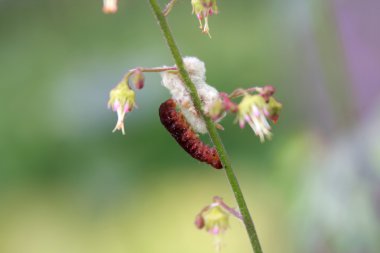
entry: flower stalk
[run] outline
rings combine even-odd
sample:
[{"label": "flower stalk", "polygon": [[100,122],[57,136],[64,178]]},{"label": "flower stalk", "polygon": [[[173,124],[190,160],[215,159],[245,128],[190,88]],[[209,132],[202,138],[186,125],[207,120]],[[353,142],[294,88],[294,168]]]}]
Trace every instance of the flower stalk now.
[{"label": "flower stalk", "polygon": [[148,0],[151,6],[155,16],[157,19],[167,44],[174,59],[179,72],[190,93],[193,102],[196,109],[203,118],[206,124],[209,135],[216,148],[230,184],[241,213],[252,247],[255,253],[263,253],[261,247],[256,230],[239,184],[232,167],[229,157],[213,121],[203,113],[202,107],[202,103],[199,97],[195,86],[190,79],[189,75],[185,69],[182,57],[172,35],[165,17],[161,10],[161,9],[156,0]]},{"label": "flower stalk", "polygon": [[168,16],[175,4],[176,4],[177,0],[170,0],[168,4],[165,7],[163,11],[162,11],[164,16]]}]

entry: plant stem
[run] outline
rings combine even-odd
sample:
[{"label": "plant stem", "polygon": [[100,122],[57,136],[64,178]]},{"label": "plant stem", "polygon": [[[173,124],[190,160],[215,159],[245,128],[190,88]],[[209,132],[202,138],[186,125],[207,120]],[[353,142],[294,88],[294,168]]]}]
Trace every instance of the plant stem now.
[{"label": "plant stem", "polygon": [[167,22],[156,0],[149,0],[150,4],[158,22],[168,46],[175,61],[180,74],[189,91],[195,107],[203,118],[206,124],[209,135],[212,141],[215,146],[225,170],[228,179],[239,207],[252,247],[255,253],[262,253],[262,251],[258,237],[251,217],[238,182],[233,170],[225,148],[213,122],[208,116],[204,115],[202,108],[202,103],[199,97],[195,86],[192,82],[186,70],[185,69],[182,57],[172,35]]}]

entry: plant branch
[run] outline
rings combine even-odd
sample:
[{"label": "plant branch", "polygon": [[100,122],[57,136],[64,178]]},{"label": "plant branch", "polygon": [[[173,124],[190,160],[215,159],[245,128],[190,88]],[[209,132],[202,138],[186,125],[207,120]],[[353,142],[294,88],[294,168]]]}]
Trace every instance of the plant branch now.
[{"label": "plant branch", "polygon": [[177,0],[169,0],[171,1],[167,4],[162,12],[164,16],[168,16],[168,15],[174,6],[176,4]]},{"label": "plant branch", "polygon": [[202,104],[197,92],[196,88],[185,69],[182,57],[172,35],[166,20],[156,0],[148,0],[156,17],[165,39],[178,68],[180,74],[189,91],[195,107],[203,118],[206,124],[211,140],[215,146],[226,172],[226,174],[232,189],[237,202],[253,249],[255,253],[262,253],[262,251],[258,237],[251,217],[237,179],[232,168],[227,152],[217,131],[213,121],[208,116],[204,115],[202,108]]},{"label": "plant branch", "polygon": [[225,203],[221,197],[217,196],[215,196],[214,199],[214,203],[216,203],[218,204],[231,214],[233,215],[237,218],[243,221],[243,218],[240,212],[237,211],[233,208],[229,206]]},{"label": "plant branch", "polygon": [[157,73],[167,71],[177,71],[177,68],[175,67],[160,67],[148,68],[138,67],[136,68],[130,69],[124,76],[123,80],[129,85],[129,78],[133,75],[138,71],[145,72],[150,72]]},{"label": "plant branch", "polygon": [[175,71],[178,69],[175,67],[158,67],[148,68],[138,67],[136,68],[130,69],[127,74],[128,75],[129,73],[133,73],[134,71],[139,70],[142,72],[154,72],[152,73],[156,72],[156,73],[167,71]]}]

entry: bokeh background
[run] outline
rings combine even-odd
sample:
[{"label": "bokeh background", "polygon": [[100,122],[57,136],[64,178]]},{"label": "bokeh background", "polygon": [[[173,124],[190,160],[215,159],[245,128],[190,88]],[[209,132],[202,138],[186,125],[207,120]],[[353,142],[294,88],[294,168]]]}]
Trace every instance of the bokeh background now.
[{"label": "bokeh background", "polygon": [[[213,237],[204,231],[199,231],[193,226],[194,215],[216,195],[222,196],[229,205],[236,205],[223,171],[216,171],[194,160],[184,153],[159,123],[158,107],[170,94],[161,86],[159,75],[146,75],[146,87],[137,93],[138,109],[128,115],[126,122],[126,136],[111,133],[117,116],[106,108],[109,90],[118,82],[127,70],[136,66],[160,66],[174,64],[146,0],[120,0],[119,11],[115,16],[102,14],[102,1],[55,0],[0,0],[0,7],[0,227],[0,253],[77,253],[214,252]],[[285,106],[279,121],[274,128],[274,140],[261,144],[250,129],[241,130],[234,124],[232,115],[223,121],[225,129],[221,134],[231,158],[251,211],[265,252],[365,253],[380,251],[380,89],[380,2],[376,0],[318,0],[218,1],[220,14],[210,19],[212,39],[200,33],[196,18],[191,15],[190,1],[180,0],[168,19],[182,53],[198,57],[206,62],[208,82],[221,90],[229,92],[238,87],[271,84],[278,88],[277,97]],[[252,252],[242,223],[231,219],[230,228],[223,237],[223,252]]]}]

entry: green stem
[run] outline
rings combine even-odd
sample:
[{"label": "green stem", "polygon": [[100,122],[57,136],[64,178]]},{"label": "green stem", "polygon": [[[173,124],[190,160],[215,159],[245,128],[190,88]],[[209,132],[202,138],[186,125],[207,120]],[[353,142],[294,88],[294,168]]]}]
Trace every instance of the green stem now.
[{"label": "green stem", "polygon": [[199,97],[195,86],[192,82],[185,68],[181,55],[172,35],[167,22],[156,0],[149,0],[151,6],[159,24],[172,55],[176,63],[176,65],[183,80],[189,90],[191,97],[195,107],[202,116],[206,124],[211,140],[215,146],[226,172],[227,177],[234,193],[237,202],[253,249],[255,253],[262,253],[262,251],[258,237],[251,217],[238,182],[233,170],[225,148],[213,122],[208,116],[204,115],[202,108],[202,103]]}]

